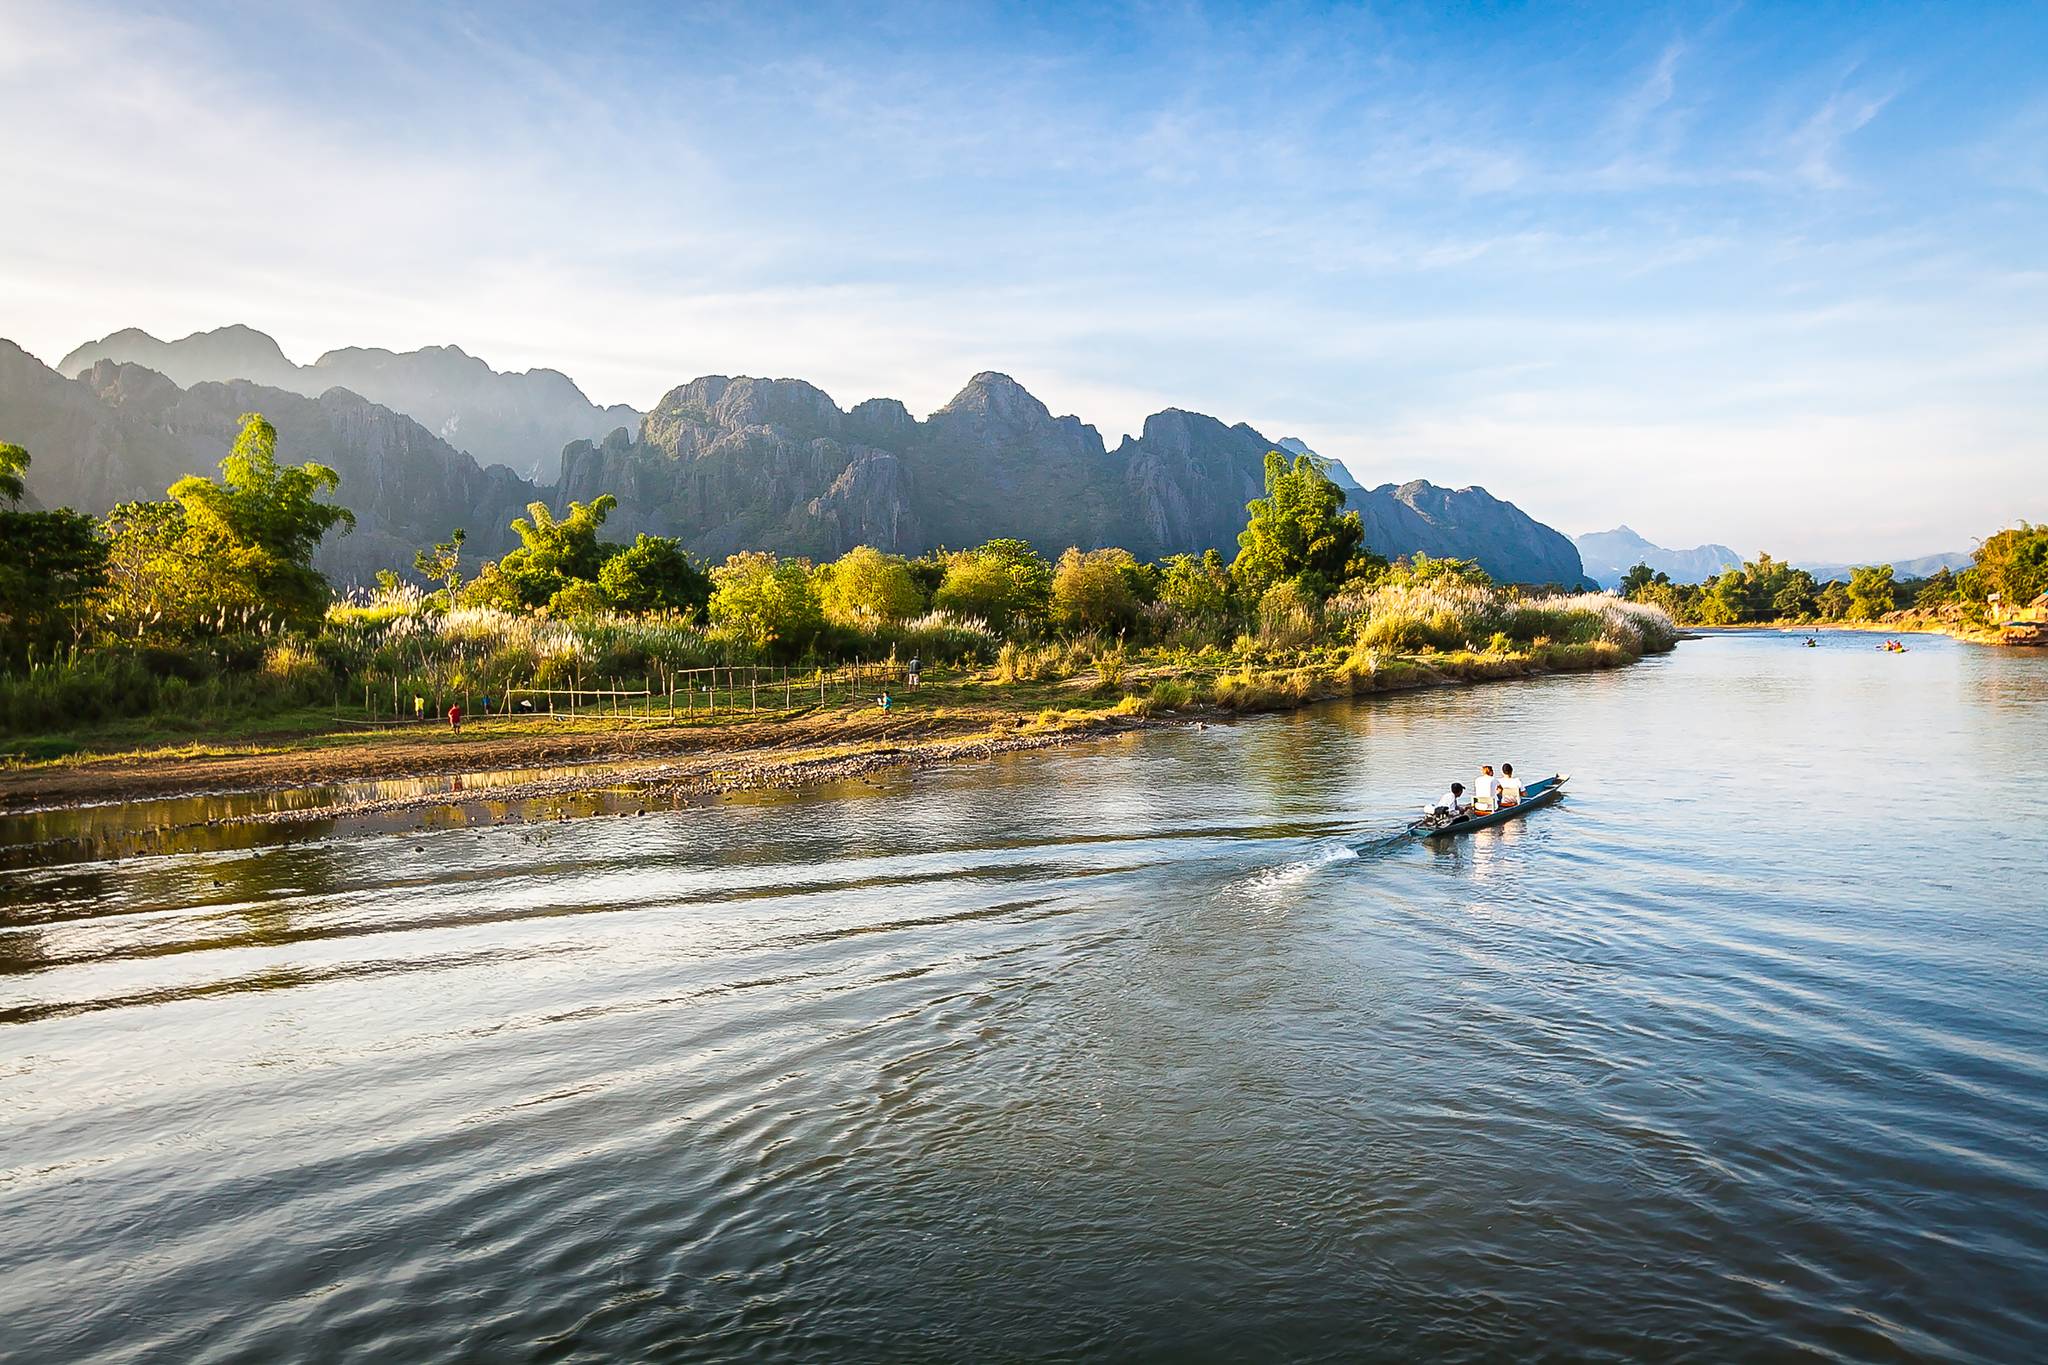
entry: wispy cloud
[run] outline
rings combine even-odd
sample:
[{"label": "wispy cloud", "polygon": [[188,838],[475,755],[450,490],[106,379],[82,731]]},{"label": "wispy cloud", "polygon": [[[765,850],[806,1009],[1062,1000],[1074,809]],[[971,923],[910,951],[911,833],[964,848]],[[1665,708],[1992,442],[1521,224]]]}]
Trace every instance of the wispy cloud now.
[{"label": "wispy cloud", "polygon": [[[1057,9],[630,7],[571,20],[538,8],[278,6],[254,23],[241,11],[69,7],[0,0],[1,331],[47,356],[126,324],[173,335],[236,320],[266,328],[302,359],[334,345],[456,342],[502,366],[563,368],[600,400],[646,403],[694,372],[803,374],[846,402],[888,392],[928,411],[978,368],[1004,369],[1114,438],[1169,402],[1305,437],[1366,475],[1483,483],[1574,529],[1615,521],[1814,556],[1859,553],[1867,528],[1899,506],[1921,507],[1917,549],[1953,544],[1996,499],[1914,494],[1913,451],[1994,471],[1986,487],[2014,488],[2048,403],[2030,377],[2048,262],[2024,205],[2048,188],[2040,57],[2008,31],[1972,65],[1925,55],[1943,31],[1904,17],[1860,26],[1851,46],[1827,25],[1732,6],[1637,19],[1158,6],[1081,20]],[[1763,500],[1714,493],[1713,468],[1745,470],[1834,515],[1778,521]]]}]

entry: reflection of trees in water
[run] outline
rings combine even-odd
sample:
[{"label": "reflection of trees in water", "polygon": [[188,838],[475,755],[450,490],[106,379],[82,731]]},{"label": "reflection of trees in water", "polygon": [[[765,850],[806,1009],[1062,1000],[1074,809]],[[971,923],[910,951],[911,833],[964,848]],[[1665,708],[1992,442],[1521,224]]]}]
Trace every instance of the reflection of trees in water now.
[{"label": "reflection of trees in water", "polygon": [[1369,731],[1369,723],[1356,717],[1350,725],[1337,728],[1313,711],[1300,711],[1261,719],[1255,733],[1247,733],[1236,749],[1241,774],[1267,797],[1269,814],[1281,816],[1318,815],[1338,801],[1365,762],[1369,748],[1364,731]]},{"label": "reflection of trees in water", "polygon": [[82,907],[88,911],[111,902],[121,882],[103,867],[80,867],[20,874],[0,879],[0,927],[48,922],[62,918],[75,918]]},{"label": "reflection of trees in water", "polygon": [[0,921],[0,977],[31,972],[42,966],[47,956],[42,932],[33,928],[9,926]]},{"label": "reflection of trees in water", "polygon": [[[293,906],[301,897],[330,895],[347,882],[343,859],[349,844],[282,844],[239,857],[184,867],[183,899],[196,904],[242,902],[235,911],[247,928],[247,942],[275,947],[303,936],[296,929]],[[299,827],[310,835],[312,827]],[[330,829],[333,822],[319,822]]]}]

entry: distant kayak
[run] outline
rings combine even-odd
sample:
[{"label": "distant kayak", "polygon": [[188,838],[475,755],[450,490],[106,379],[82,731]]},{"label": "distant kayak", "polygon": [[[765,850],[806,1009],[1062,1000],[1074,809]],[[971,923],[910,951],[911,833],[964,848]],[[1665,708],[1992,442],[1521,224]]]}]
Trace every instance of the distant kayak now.
[{"label": "distant kayak", "polygon": [[1426,818],[1410,825],[1407,831],[1408,837],[1424,839],[1461,835],[1479,829],[1500,824],[1519,817],[1534,809],[1557,802],[1562,796],[1570,775],[1558,775],[1532,783],[1525,789],[1523,799],[1518,803],[1484,815],[1464,815],[1440,824],[1433,818]]}]

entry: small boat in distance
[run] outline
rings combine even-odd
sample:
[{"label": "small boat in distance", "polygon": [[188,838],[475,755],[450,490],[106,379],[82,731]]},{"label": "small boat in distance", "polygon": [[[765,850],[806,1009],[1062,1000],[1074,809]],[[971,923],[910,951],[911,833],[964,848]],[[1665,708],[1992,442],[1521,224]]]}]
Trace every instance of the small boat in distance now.
[{"label": "small boat in distance", "polygon": [[1528,784],[1519,803],[1482,815],[1462,815],[1445,820],[1431,815],[1408,826],[1407,835],[1412,838],[1425,839],[1459,835],[1517,818],[1536,808],[1557,802],[1562,796],[1570,775],[1557,775]]}]

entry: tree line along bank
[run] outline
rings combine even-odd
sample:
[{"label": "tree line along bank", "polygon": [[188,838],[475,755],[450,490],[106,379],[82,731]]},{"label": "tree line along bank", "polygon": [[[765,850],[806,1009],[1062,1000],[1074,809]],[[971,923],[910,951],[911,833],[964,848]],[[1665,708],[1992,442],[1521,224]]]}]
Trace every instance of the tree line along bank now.
[{"label": "tree line along bank", "polygon": [[324,499],[340,485],[333,469],[279,461],[275,428],[249,413],[215,477],[185,477],[158,500],[121,504],[103,518],[20,508],[28,451],[0,444],[0,726],[18,734],[156,714],[206,721],[343,699],[379,688],[464,691],[635,676],[737,661],[817,664],[896,657],[980,664],[1045,644],[1083,645],[1087,653],[1148,649],[1263,665],[1333,653],[1473,652],[1492,655],[1602,643],[1639,652],[1658,626],[1608,609],[1613,600],[1499,588],[1473,563],[1422,556],[1392,564],[1366,549],[1360,517],[1311,459],[1268,453],[1264,497],[1251,500],[1235,556],[1181,554],[1147,564],[1121,548],[1067,548],[1054,559],[1016,538],[906,558],[862,545],[825,564],[749,550],[703,565],[672,538],[640,534],[630,545],[603,540],[609,494],[556,513],[540,502],[512,524],[520,545],[496,560],[468,563],[463,531],[416,555],[409,580],[394,565],[373,588],[336,593],[311,562],[324,535],[353,528],[349,511]]}]

